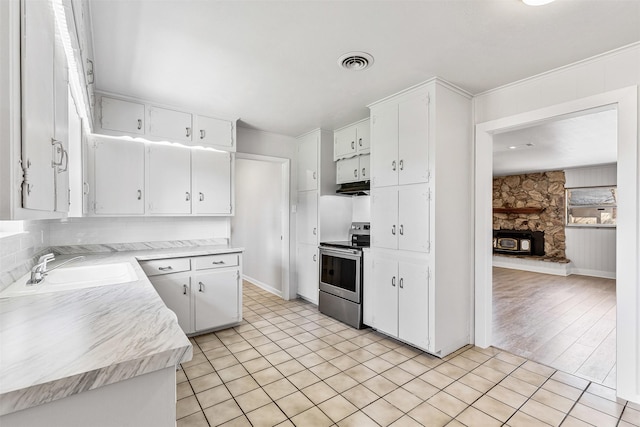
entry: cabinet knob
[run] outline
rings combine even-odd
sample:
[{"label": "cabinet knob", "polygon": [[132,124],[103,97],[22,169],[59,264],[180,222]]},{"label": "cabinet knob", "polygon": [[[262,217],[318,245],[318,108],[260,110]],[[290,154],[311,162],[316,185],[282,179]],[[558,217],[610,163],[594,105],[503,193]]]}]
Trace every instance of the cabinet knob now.
[{"label": "cabinet knob", "polygon": [[400,224],[399,229],[399,234],[401,235],[405,234],[403,232],[403,224]]},{"label": "cabinet knob", "polygon": [[142,196],[142,192],[139,188],[137,191],[137,200],[141,200]]},{"label": "cabinet knob", "polygon": [[185,284],[183,284],[183,295],[187,295],[187,285]]},{"label": "cabinet knob", "polygon": [[403,160],[400,160],[399,163],[399,169],[402,170],[403,170]]},{"label": "cabinet knob", "polygon": [[201,131],[200,129],[200,139],[204,139],[206,134],[206,132],[203,128]]},{"label": "cabinet knob", "polygon": [[356,169],[354,169],[354,177],[357,178],[358,176],[358,170]]},{"label": "cabinet knob", "polygon": [[136,121],[138,122],[137,129],[140,130],[142,129],[142,121],[143,120],[139,119]]},{"label": "cabinet knob", "polygon": [[394,161],[396,160],[392,161],[392,170],[395,171],[396,171],[396,161]]},{"label": "cabinet knob", "polygon": [[201,192],[199,192],[199,201],[202,201],[200,202],[204,201],[204,194]]},{"label": "cabinet knob", "polygon": [[403,278],[400,278],[399,283],[399,287],[402,288],[403,288]]},{"label": "cabinet knob", "polygon": [[184,193],[186,194],[186,198],[185,201],[190,201],[190,197],[191,197],[189,192]]},{"label": "cabinet knob", "polygon": [[199,292],[204,292],[204,288],[205,284],[204,286],[203,282],[199,282],[198,285],[199,283]]},{"label": "cabinet knob", "polygon": [[191,135],[191,129],[190,127],[186,127],[186,137],[190,137]]},{"label": "cabinet knob", "polygon": [[396,285],[396,277],[394,276],[393,275],[391,283],[394,288]]},{"label": "cabinet knob", "polygon": [[391,231],[392,235],[396,235],[396,225],[392,225],[392,229]]}]

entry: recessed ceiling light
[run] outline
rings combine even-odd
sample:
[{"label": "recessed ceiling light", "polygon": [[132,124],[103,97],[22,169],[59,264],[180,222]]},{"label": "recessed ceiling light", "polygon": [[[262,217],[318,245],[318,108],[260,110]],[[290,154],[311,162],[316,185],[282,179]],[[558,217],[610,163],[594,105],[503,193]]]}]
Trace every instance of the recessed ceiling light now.
[{"label": "recessed ceiling light", "polygon": [[508,148],[512,150],[517,149],[517,146],[509,146]]},{"label": "recessed ceiling light", "polygon": [[554,1],[555,0],[522,0],[526,5],[533,6],[538,6],[545,5]]},{"label": "recessed ceiling light", "polygon": [[374,62],[374,58],[370,54],[363,52],[348,52],[338,58],[338,63],[342,68],[353,71],[357,71],[364,70],[372,66]]}]

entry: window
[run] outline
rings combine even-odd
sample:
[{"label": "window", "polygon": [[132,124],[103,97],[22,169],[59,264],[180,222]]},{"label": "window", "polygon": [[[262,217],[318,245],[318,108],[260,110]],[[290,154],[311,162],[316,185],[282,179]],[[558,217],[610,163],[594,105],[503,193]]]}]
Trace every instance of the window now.
[{"label": "window", "polygon": [[617,187],[613,186],[607,186],[605,187],[594,187],[572,188],[566,190],[566,199],[567,225],[599,227],[615,227],[617,220]]}]

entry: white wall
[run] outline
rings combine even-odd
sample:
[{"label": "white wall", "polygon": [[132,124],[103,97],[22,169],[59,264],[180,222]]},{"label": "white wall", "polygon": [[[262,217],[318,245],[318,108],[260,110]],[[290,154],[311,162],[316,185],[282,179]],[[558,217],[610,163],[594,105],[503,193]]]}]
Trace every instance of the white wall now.
[{"label": "white wall", "polygon": [[[490,176],[492,133],[495,129],[505,130],[512,126],[546,119],[551,115],[563,114],[569,107],[576,111],[607,104],[616,104],[618,108],[618,177],[619,207],[616,274],[617,282],[617,396],[640,403],[640,299],[640,265],[640,234],[638,204],[640,197],[640,180],[637,167],[640,162],[638,124],[639,120],[638,87],[640,83],[640,43],[636,43],[594,58],[480,94],[474,100],[476,132],[476,241],[483,242],[484,223],[490,228],[490,193],[489,178],[484,179],[484,169]],[[491,275],[489,250],[477,242],[476,249],[476,339],[483,346],[490,340],[491,311],[484,308],[490,305],[491,292],[489,286]]]},{"label": "white wall", "polygon": [[[50,224],[46,221],[34,220],[32,221],[0,221],[0,289],[4,283],[5,285],[14,282],[4,275],[14,269],[21,266],[37,254],[45,249],[49,246],[49,234]],[[8,230],[14,230],[10,232],[5,232]]]},{"label": "white wall", "polygon": [[[571,260],[570,273],[608,278],[615,278],[616,268],[616,228],[565,227],[566,239],[566,257]],[[617,170],[616,165],[607,165],[582,168],[565,169],[566,183],[566,188],[591,186],[616,185],[616,178]]]},{"label": "white wall", "polygon": [[237,158],[235,165],[235,215],[231,221],[231,239],[234,246],[246,248],[243,254],[243,273],[248,280],[281,296],[283,288],[282,279],[283,270],[282,259],[283,255],[282,246],[282,205],[283,197],[281,185],[282,163]]}]

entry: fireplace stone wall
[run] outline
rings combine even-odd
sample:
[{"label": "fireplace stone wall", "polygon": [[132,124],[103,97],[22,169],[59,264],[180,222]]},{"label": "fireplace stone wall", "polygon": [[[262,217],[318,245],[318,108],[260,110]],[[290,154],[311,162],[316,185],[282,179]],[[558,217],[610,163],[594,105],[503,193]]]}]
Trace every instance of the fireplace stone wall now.
[{"label": "fireplace stone wall", "polygon": [[[502,211],[493,213],[493,229],[544,231],[545,247],[545,258],[549,258],[561,260],[565,260],[565,209],[564,205],[565,189],[565,176],[564,171],[551,171],[539,173],[531,173],[518,175],[494,177],[493,182],[493,207]],[[532,213],[524,213],[517,211],[522,208],[534,208],[539,211]]]}]

